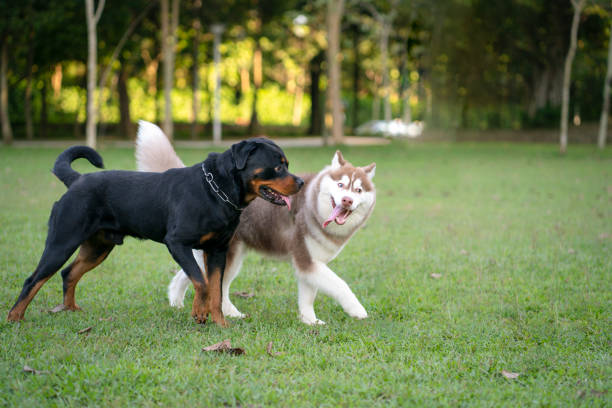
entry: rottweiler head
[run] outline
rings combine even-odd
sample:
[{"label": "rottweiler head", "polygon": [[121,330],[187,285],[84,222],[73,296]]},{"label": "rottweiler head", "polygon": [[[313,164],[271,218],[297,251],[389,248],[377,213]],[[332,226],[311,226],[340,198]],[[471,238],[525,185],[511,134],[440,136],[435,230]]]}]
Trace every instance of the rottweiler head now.
[{"label": "rottweiler head", "polygon": [[245,201],[248,203],[258,196],[276,205],[286,205],[290,207],[290,201],[289,196],[298,192],[304,183],[302,179],[288,172],[289,163],[283,151],[273,141],[263,138],[251,138],[232,145],[231,152],[235,167],[240,171],[246,190]]}]

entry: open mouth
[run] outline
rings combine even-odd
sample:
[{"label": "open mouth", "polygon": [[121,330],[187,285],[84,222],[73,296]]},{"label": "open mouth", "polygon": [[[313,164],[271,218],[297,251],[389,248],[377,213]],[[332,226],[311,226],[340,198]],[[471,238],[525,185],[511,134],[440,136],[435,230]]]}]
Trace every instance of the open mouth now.
[{"label": "open mouth", "polygon": [[285,204],[290,211],[291,207],[291,199],[287,196],[281,194],[269,187],[269,186],[264,185],[259,188],[259,195],[264,199],[276,205],[284,206]]},{"label": "open mouth", "polygon": [[343,225],[351,214],[352,212],[351,210],[342,206],[336,204],[332,196],[331,200],[332,208],[333,209],[331,214],[328,218],[323,224],[324,228],[328,226],[332,221],[339,225]]}]

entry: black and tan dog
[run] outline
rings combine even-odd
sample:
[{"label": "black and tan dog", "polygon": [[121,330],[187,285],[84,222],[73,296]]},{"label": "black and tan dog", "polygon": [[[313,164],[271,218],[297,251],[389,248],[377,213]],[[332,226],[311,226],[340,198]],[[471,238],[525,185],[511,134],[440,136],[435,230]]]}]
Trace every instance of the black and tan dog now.
[{"label": "black and tan dog", "polygon": [[[58,156],[52,171],[69,189],[53,206],[45,248],[36,270],[25,282],[20,295],[8,315],[8,321],[22,320],[27,307],[40,288],[69,258],[80,245],[80,250],[75,260],[62,271],[64,300],[59,309],[78,310],[74,297],[76,284],[84,274],[101,263],[115,246],[122,243],[125,235],[164,243],[176,261],[190,277],[196,290],[191,314],[198,323],[205,323],[209,313],[216,324],[226,326],[221,307],[221,285],[229,242],[239,222],[240,211],[258,196],[277,205],[290,205],[288,196],[297,193],[303,184],[302,180],[288,172],[288,162],[282,150],[268,139],[256,138],[237,143],[223,153],[211,153],[206,160],[191,167],[169,170],[163,173],[148,173],[129,171],[104,171],[81,175],[69,166],[76,158],[87,158],[95,167],[103,168],[102,158],[95,150],[82,146],[71,147]],[[207,273],[202,271],[193,256],[193,248],[203,249]]]}]

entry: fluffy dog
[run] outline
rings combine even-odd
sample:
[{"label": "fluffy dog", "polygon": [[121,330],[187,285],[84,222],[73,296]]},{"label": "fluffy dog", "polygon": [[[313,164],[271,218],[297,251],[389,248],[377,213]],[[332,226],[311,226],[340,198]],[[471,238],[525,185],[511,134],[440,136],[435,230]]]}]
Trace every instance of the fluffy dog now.
[{"label": "fluffy dog", "polygon": [[[338,150],[330,164],[317,174],[302,175],[306,186],[293,198],[290,212],[257,198],[242,214],[236,233],[230,242],[222,288],[222,311],[227,316],[241,318],[245,316],[232,303],[229,297],[231,281],[238,275],[247,249],[255,250],[263,255],[293,262],[298,282],[298,306],[301,320],[307,324],[325,324],[315,315],[314,304],[316,295],[319,290],[334,298],[350,316],[362,319],[367,317],[367,313],[347,284],[326,265],[337,256],[352,236],[364,225],[375,205],[376,193],[372,180],[375,173],[375,163],[362,167],[356,167],[346,161]],[[142,128],[138,136],[136,152],[138,169],[150,171],[163,171],[169,168],[185,167],[160,129],[151,131]],[[172,280],[168,292],[171,305],[181,307],[190,281],[184,271],[179,271]],[[195,259],[200,260],[201,256],[195,251]]]}]

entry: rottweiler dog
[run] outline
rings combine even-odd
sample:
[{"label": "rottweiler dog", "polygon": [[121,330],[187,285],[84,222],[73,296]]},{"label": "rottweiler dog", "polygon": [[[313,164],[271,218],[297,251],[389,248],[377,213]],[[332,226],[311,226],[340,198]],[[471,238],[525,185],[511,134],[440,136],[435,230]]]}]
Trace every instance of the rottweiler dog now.
[{"label": "rottweiler dog", "polygon": [[[85,158],[95,167],[104,168],[101,156],[93,149],[83,146],[70,147],[58,156],[52,171],[69,189],[53,206],[48,225],[48,233],[44,250],[38,265],[32,275],[26,279],[21,293],[8,315],[9,322],[22,320],[27,307],[42,285],[62,267],[80,245],[80,250],[74,261],[62,271],[64,303],[56,310],[79,310],[74,298],[76,285],[83,275],[101,263],[116,245],[122,244],[125,236],[148,239],[165,244],[172,256],[188,275],[196,290],[191,314],[198,323],[205,323],[209,313],[216,325],[227,326],[221,307],[221,285],[229,243],[239,222],[241,210],[258,196],[277,205],[290,205],[289,195],[298,193],[304,180],[288,172],[288,161],[283,151],[272,141],[262,138],[254,138],[239,142],[223,153],[212,153],[202,162],[190,167],[169,170],[163,173],[150,173],[131,171],[102,171],[82,175],[71,168],[71,162],[79,158]],[[193,256],[193,248],[203,250],[206,271],[202,271]]]}]

